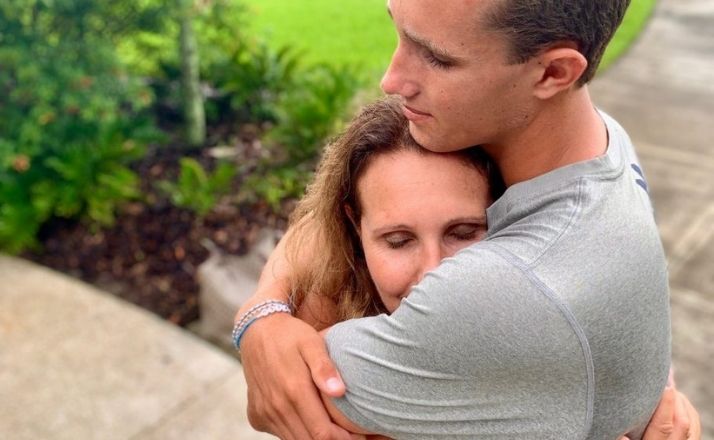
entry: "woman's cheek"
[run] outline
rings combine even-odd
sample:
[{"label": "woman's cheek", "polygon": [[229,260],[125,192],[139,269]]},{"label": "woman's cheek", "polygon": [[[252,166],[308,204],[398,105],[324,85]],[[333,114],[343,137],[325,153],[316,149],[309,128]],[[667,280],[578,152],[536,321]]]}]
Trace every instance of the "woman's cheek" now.
[{"label": "woman's cheek", "polygon": [[402,297],[406,295],[413,282],[411,280],[409,266],[409,258],[408,253],[401,250],[395,250],[395,252],[387,252],[374,259],[373,264],[368,264],[372,278],[379,293],[382,300],[390,311],[398,307]]}]

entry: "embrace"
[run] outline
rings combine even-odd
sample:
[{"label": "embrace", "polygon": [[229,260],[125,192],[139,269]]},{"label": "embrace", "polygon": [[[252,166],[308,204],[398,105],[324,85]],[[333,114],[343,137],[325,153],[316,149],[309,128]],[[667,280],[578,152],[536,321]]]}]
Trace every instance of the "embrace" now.
[{"label": "embrace", "polygon": [[628,135],[616,121],[593,106],[587,88],[605,48],[627,9],[628,0],[390,0],[387,5],[400,39],[381,86],[391,97],[366,107],[339,138],[326,148],[313,183],[293,215],[290,228],[266,265],[255,296],[238,313],[234,340],[240,349],[249,391],[249,418],[253,426],[286,439],[348,439],[358,434],[404,439],[448,438],[499,439],[675,439],[697,438],[698,416],[687,400],[666,384],[670,367],[669,300],[666,263],[641,169]]}]

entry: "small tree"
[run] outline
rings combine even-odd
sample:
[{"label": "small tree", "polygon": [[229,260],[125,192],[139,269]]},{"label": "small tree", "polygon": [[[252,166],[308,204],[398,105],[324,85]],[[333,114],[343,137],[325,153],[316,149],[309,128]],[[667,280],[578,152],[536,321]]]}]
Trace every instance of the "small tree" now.
[{"label": "small tree", "polygon": [[204,101],[201,89],[199,70],[200,63],[198,46],[193,24],[195,7],[193,0],[179,0],[179,15],[178,19],[180,27],[179,38],[180,44],[182,104],[185,126],[186,141],[190,147],[199,147],[205,142],[206,132]]}]

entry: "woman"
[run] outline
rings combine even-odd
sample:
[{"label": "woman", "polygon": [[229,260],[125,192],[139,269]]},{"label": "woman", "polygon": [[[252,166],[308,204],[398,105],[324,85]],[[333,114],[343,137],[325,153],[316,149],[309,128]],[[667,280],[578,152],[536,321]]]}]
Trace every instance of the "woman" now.
[{"label": "woman", "polygon": [[[293,233],[285,239],[289,262],[296,268],[292,283],[293,301],[299,315],[321,327],[346,319],[393,311],[412,285],[417,283],[425,271],[434,267],[444,258],[482,238],[486,231],[485,210],[503,192],[503,183],[483,152],[474,148],[447,154],[432,153],[419,147],[409,135],[398,102],[384,99],[368,107],[356,118],[341,138],[326,149],[314,180],[292,216]],[[321,253],[307,258],[299,253],[306,248],[320,249]],[[305,246],[306,239],[314,241],[315,246]],[[399,220],[386,230],[390,219]],[[427,192],[431,196],[432,206],[427,202]],[[430,253],[427,258],[416,254]]]}]

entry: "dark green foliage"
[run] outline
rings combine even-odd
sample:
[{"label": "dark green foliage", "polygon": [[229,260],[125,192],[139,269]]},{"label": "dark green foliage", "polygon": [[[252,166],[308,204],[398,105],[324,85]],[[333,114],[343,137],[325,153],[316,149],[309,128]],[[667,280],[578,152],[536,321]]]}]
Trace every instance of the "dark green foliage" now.
[{"label": "dark green foliage", "polygon": [[264,169],[250,176],[245,183],[245,187],[248,192],[247,197],[255,199],[256,197],[266,202],[274,212],[280,212],[283,200],[298,198],[302,196],[306,186],[312,177],[312,173],[308,167],[280,167]]},{"label": "dark green foliage", "polygon": [[115,210],[122,202],[140,197],[137,176],[126,165],[143,154],[142,137],[138,132],[134,132],[131,140],[125,133],[125,129],[117,125],[104,125],[93,140],[68,139],[69,143],[58,149],[47,149],[36,154],[0,154],[5,160],[0,170],[0,248],[10,252],[18,252],[26,247],[35,245],[35,236],[41,225],[52,217],[75,218],[84,218],[98,225],[109,225],[113,223]]},{"label": "dark green foliage", "polygon": [[287,46],[275,51],[263,42],[252,45],[242,44],[231,57],[210,67],[209,75],[219,95],[216,103],[223,118],[228,115],[239,120],[255,122],[276,120],[275,107],[280,96],[295,85],[295,80],[299,63],[299,56]]},{"label": "dark green foliage", "polygon": [[284,93],[276,105],[277,124],[267,135],[267,142],[282,151],[277,157],[286,165],[294,166],[301,163],[314,161],[323,147],[324,140],[338,131],[346,116],[347,109],[361,83],[356,73],[348,67],[335,67],[327,65],[317,65],[305,71],[293,81],[289,90]]},{"label": "dark green foliage", "polygon": [[265,141],[272,153],[270,161],[261,165],[247,182],[247,186],[260,198],[266,201],[274,210],[279,211],[281,202],[286,199],[300,197],[311,177],[313,169],[326,141],[340,130],[347,116],[349,105],[361,84],[358,75],[348,67],[334,67],[326,65],[316,65],[296,75],[288,90],[284,92],[273,108],[277,119],[274,128],[267,133]]},{"label": "dark green foliage", "polygon": [[[118,207],[128,200],[142,199],[138,177],[129,166],[144,155],[146,143],[159,139],[153,120],[156,116],[169,131],[180,133],[182,124],[179,48],[179,0],[123,0],[117,3],[92,0],[0,0],[0,250],[14,253],[35,245],[40,227],[55,218],[81,219],[97,227],[113,224]],[[200,60],[201,87],[193,88],[205,94],[211,142],[231,142],[239,126],[249,123],[261,130],[272,127],[263,139],[271,158],[261,163],[241,163],[244,169],[258,168],[242,188],[249,197],[262,199],[278,210],[283,200],[301,195],[325,140],[339,129],[349,103],[361,82],[350,68],[301,65],[300,55],[287,46],[276,50],[252,36],[240,34],[245,23],[243,7],[235,0],[191,1]],[[236,165],[219,164],[211,174],[193,159],[183,159],[178,180],[159,184],[174,204],[204,217],[233,186]],[[186,140],[174,137],[178,145]]]},{"label": "dark green foliage", "polygon": [[[14,253],[35,244],[35,236],[41,225],[53,217],[83,218],[100,225],[113,223],[116,206],[139,195],[137,177],[126,165],[142,156],[144,142],[156,136],[143,110],[152,100],[151,94],[141,83],[124,72],[113,51],[112,37],[136,23],[134,18],[125,22],[119,19],[121,7],[109,8],[105,3],[86,0],[69,0],[51,2],[15,1],[3,2],[0,12],[0,249]],[[107,28],[97,21],[103,14],[115,19]]]},{"label": "dark green foliage", "polygon": [[167,195],[175,206],[191,210],[201,218],[211,211],[217,202],[219,196],[229,193],[231,189],[231,183],[236,173],[236,169],[234,165],[224,162],[219,163],[213,173],[208,173],[199,162],[191,158],[185,157],[180,160],[180,173],[177,182],[161,181],[156,184]]},{"label": "dark green foliage", "polygon": [[[244,24],[244,8],[237,0],[213,0],[209,2],[195,1],[191,13],[199,56],[199,75],[201,79],[201,90],[204,94],[206,119],[209,131],[228,121],[236,124],[249,119],[250,110],[242,106],[234,111],[231,107],[233,91],[223,90],[223,86],[237,75],[242,77],[244,68],[235,65],[245,59],[247,51],[252,52],[258,44],[240,34]],[[177,125],[183,122],[181,95],[181,77],[182,67],[179,44],[181,35],[178,14],[169,10],[166,19],[160,28],[138,32],[130,38],[120,42],[119,51],[124,62],[131,70],[146,77],[156,97],[155,110],[165,127],[172,131],[180,132]]]}]

